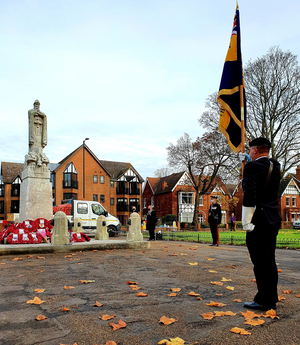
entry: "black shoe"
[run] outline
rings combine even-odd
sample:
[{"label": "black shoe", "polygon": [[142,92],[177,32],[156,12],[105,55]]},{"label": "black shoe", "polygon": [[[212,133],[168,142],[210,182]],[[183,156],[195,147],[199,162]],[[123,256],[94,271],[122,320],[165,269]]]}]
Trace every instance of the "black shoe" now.
[{"label": "black shoe", "polygon": [[250,302],[246,302],[244,303],[244,307],[250,309],[255,309],[265,311],[267,311],[271,309],[275,310],[276,309],[276,305],[272,306],[268,306],[259,304],[254,301]]},{"label": "black shoe", "polygon": [[215,246],[215,244],[211,244],[208,246]]}]

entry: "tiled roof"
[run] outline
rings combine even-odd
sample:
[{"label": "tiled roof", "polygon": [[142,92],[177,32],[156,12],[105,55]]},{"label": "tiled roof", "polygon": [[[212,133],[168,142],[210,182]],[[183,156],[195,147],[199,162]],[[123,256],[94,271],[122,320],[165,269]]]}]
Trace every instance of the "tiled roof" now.
[{"label": "tiled roof", "polygon": [[159,194],[171,192],[176,185],[179,181],[181,177],[185,174],[185,172],[182,172],[178,173],[174,173],[171,175],[165,177],[161,177],[157,183],[156,186],[155,190],[155,194]]},{"label": "tiled roof", "polygon": [[148,181],[151,188],[153,192],[154,194],[155,192],[155,191],[158,181],[159,183],[160,178],[158,177],[155,178],[147,177],[147,181]]},{"label": "tiled roof", "polygon": [[12,183],[17,176],[19,176],[21,177],[22,172],[24,168],[24,164],[22,163],[21,163],[1,162],[1,173],[3,180],[4,183]]},{"label": "tiled roof", "polygon": [[122,162],[110,161],[103,160],[99,160],[99,161],[104,168],[110,173],[112,179],[116,179],[116,180],[122,176],[123,174],[127,172],[127,170],[131,169],[135,172],[138,177],[140,181],[140,182],[144,182],[143,178],[141,177],[131,164],[131,163]]}]

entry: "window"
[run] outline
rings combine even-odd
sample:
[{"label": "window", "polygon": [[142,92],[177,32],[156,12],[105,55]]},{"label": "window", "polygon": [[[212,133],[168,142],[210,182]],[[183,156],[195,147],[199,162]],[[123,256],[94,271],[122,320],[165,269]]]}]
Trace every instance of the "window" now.
[{"label": "window", "polygon": [[295,207],[296,207],[296,197],[292,197],[292,206]]},{"label": "window", "polygon": [[146,199],[145,197],[143,200],[143,208],[147,208]]},{"label": "window", "polygon": [[4,197],[5,195],[5,190],[4,185],[0,180],[0,197]]},{"label": "window", "polygon": [[87,214],[88,212],[88,204],[86,203],[78,203],[77,206],[77,213],[80,214]]},{"label": "window", "polygon": [[178,203],[181,204],[194,204],[194,193],[179,192],[178,195]]},{"label": "window", "polygon": [[290,205],[290,197],[288,196],[286,196],[286,206],[289,207]]},{"label": "window", "polygon": [[140,203],[138,198],[131,198],[133,199],[129,199],[129,210],[131,211],[133,206],[137,207],[136,208],[136,212],[139,212],[140,210]]},{"label": "window", "polygon": [[199,198],[199,206],[203,206],[204,205],[203,202],[203,196],[202,194]]},{"label": "window", "polygon": [[77,200],[77,194],[75,193],[63,193],[63,200],[71,200],[69,199]]},{"label": "window", "polygon": [[101,205],[97,204],[92,204],[92,212],[97,215],[99,216],[101,215],[105,215],[105,210]]},{"label": "window", "polygon": [[128,194],[127,182],[125,181],[117,181],[117,186],[116,193],[119,194]]},{"label": "window", "polygon": [[20,195],[20,188],[21,180],[18,176],[14,181],[11,186],[11,197],[19,197]]},{"label": "window", "polygon": [[19,200],[12,200],[11,203],[11,213],[19,213]]},{"label": "window", "polygon": [[291,214],[292,221],[293,223],[296,219],[296,214],[294,213]]},{"label": "window", "polygon": [[98,176],[97,175],[93,175],[93,183],[98,183]]},{"label": "window", "polygon": [[93,201],[98,201],[98,195],[97,194],[93,194]]},{"label": "window", "polygon": [[139,183],[137,182],[130,182],[129,185],[129,194],[132,195],[140,195],[140,189],[137,187],[139,187]]},{"label": "window", "polygon": [[105,177],[102,175],[100,175],[100,183],[103,184],[105,183]]},{"label": "window", "polygon": [[203,224],[204,220],[203,214],[201,213],[199,213],[198,216],[198,220],[200,224]]},{"label": "window", "polygon": [[110,198],[110,205],[114,205],[114,198]]},{"label": "window", "polygon": [[127,199],[125,198],[118,198],[117,201],[117,211],[121,211],[120,212],[124,211],[128,211],[128,206]]},{"label": "window", "polygon": [[66,168],[63,173],[63,188],[71,188],[78,189],[78,185],[77,176],[78,174],[72,162],[66,167]]},{"label": "window", "polygon": [[104,203],[105,201],[105,195],[100,195],[100,203]]},{"label": "window", "polygon": [[0,214],[4,214],[4,201],[0,201]]},{"label": "window", "polygon": [[110,185],[113,189],[114,185],[114,181],[110,181]]},{"label": "window", "polygon": [[182,222],[186,222],[191,223],[193,220],[193,213],[189,212],[185,213],[181,213],[180,216],[180,221]]}]

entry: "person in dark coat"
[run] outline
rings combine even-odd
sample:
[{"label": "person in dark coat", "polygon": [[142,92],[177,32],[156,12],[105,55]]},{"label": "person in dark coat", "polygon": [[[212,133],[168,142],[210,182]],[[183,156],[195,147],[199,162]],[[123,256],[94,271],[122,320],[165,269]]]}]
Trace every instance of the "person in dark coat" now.
[{"label": "person in dark coat", "polygon": [[280,163],[273,159],[268,158],[271,143],[266,138],[256,138],[250,142],[250,158],[253,160],[245,165],[242,184],[244,195],[243,201],[242,218],[243,229],[247,231],[246,237],[246,241],[251,260],[254,266],[254,271],[258,291],[252,302],[246,302],[243,306],[247,308],[262,310],[276,309],[276,304],[278,300],[277,286],[278,282],[278,272],[275,259],[276,238],[280,227],[281,217],[279,209],[278,197],[278,193],[280,181]]},{"label": "person in dark coat", "polygon": [[213,202],[210,206],[209,211],[208,221],[210,225],[210,228],[212,236],[213,242],[210,246],[218,246],[219,244],[219,236],[218,225],[220,224],[221,220],[221,208],[219,204],[217,202],[217,198],[216,196],[212,196],[213,200]]},{"label": "person in dark coat", "polygon": [[155,233],[156,217],[156,213],[153,208],[153,206],[149,205],[148,208],[147,218],[147,222],[146,227],[147,225],[147,229],[149,232],[149,241],[155,240]]}]

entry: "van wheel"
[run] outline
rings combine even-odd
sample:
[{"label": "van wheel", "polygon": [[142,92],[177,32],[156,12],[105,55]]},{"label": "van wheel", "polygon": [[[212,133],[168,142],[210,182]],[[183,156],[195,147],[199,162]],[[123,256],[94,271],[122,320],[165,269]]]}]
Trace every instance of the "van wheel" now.
[{"label": "van wheel", "polygon": [[107,227],[107,232],[108,230],[109,237],[112,237],[116,235],[117,231],[117,229],[113,226],[111,225]]}]

